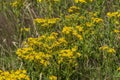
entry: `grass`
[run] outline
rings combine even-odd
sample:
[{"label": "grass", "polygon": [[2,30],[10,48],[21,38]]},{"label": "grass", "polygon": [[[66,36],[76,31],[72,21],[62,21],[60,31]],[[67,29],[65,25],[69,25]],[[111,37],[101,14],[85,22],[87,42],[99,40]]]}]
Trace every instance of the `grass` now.
[{"label": "grass", "polygon": [[23,70],[23,75],[22,73],[16,76],[16,80],[20,78],[19,80],[24,80],[22,79],[29,80],[119,80],[120,78],[120,40],[120,13],[119,9],[120,5],[120,0],[113,1],[115,0],[105,0],[99,1],[93,0],[79,0],[76,2],[73,0],[43,0],[39,2],[41,0],[11,0],[7,1],[3,0],[0,3],[0,61],[0,80],[7,80],[7,76],[6,71],[9,71],[10,75],[17,74],[17,70]]}]

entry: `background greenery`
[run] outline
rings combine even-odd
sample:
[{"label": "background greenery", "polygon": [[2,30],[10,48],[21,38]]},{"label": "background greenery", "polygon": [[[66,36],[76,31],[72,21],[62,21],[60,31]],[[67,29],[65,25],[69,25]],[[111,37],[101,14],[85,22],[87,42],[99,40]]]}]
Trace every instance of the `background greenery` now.
[{"label": "background greenery", "polygon": [[[26,69],[27,70],[27,74],[30,76],[30,80],[51,80],[49,77],[51,75],[53,75],[57,77],[58,80],[119,80],[120,78],[120,71],[119,66],[120,68],[120,0],[92,0],[94,1],[86,0],[82,0],[87,2],[80,2],[80,1],[76,4],[74,0],[42,0],[42,2],[40,2],[36,0],[1,0],[0,3],[0,70],[6,71],[22,69]],[[53,51],[51,55],[56,57],[50,59],[50,65],[46,67],[45,67],[41,64],[33,60],[25,59],[17,54],[16,55],[16,50],[24,48],[25,46],[23,42],[26,41],[30,47],[30,44],[29,39],[32,38],[37,41],[39,42],[37,43],[43,42],[42,47],[37,46],[37,50],[36,49],[36,48],[32,51],[37,51],[41,51],[49,53],[50,52],[48,48],[43,45],[45,44],[51,46],[47,40],[50,35],[53,32],[59,33],[56,40],[60,38],[65,38],[65,39],[69,44],[65,46],[61,43],[60,46],[56,48],[52,48]],[[69,63],[65,57],[64,63],[58,64],[57,64],[56,60],[61,57],[58,57],[59,53],[59,49],[60,50],[70,49],[75,46],[79,47],[75,51],[80,53],[80,56],[75,56],[75,63],[74,60],[69,65]],[[64,30],[69,32],[67,33],[73,33],[71,34],[65,34],[68,32],[62,33],[62,32],[65,27],[73,28],[71,30],[69,29]],[[45,40],[43,41],[39,41],[39,37],[43,36],[42,35],[46,36]],[[73,34],[76,30],[81,37],[82,35],[82,39],[78,38],[78,35]],[[49,18],[51,22],[49,23],[44,22],[43,20],[48,20]],[[34,20],[37,19],[43,19],[41,23],[40,20]],[[32,48],[37,45],[36,44],[33,44]],[[58,18],[58,20],[53,20],[51,19],[56,19],[54,18]],[[80,26],[77,29],[76,26]],[[111,12],[110,16],[108,13]],[[72,7],[72,6],[76,6],[77,7]],[[82,29],[78,30],[82,27]],[[53,80],[57,79],[55,78],[54,78]],[[25,54],[20,53],[23,55]],[[107,48],[104,47],[107,46]],[[74,64],[77,63],[77,65]],[[31,44],[33,43],[32,41]],[[43,50],[46,49],[48,50]]]}]

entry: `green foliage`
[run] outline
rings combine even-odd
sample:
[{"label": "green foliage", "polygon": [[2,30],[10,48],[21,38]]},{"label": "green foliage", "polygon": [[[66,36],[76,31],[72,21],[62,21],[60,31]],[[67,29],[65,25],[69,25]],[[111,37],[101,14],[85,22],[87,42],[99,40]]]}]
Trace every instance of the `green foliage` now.
[{"label": "green foliage", "polygon": [[[12,35],[4,32],[2,32],[1,39],[3,43],[1,43],[0,48],[1,53],[0,58],[0,69],[3,71],[9,70],[25,69],[27,74],[30,76],[30,80],[119,80],[120,78],[120,48],[120,13],[119,9],[120,1],[118,0],[114,1],[114,0],[75,0],[22,0],[14,0],[6,1],[2,0],[0,3],[0,10],[2,15],[5,16],[6,21],[11,27],[12,31]],[[12,36],[12,39],[11,39],[4,35]],[[6,40],[9,40],[10,44],[8,44]]]}]

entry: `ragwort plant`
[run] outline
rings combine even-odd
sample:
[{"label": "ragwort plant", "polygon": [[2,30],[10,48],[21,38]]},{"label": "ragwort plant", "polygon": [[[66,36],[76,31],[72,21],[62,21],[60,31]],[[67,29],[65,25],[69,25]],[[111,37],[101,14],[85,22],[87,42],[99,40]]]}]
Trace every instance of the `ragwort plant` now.
[{"label": "ragwort plant", "polygon": [[114,1],[110,0],[110,1],[105,0],[101,1],[89,0],[39,0],[32,1],[28,0],[22,1],[24,0],[15,0],[10,3],[8,2],[11,11],[10,11],[16,19],[16,27],[17,33],[15,34],[16,38],[15,39],[18,44],[16,44],[17,47],[16,54],[14,53],[11,55],[15,55],[19,62],[21,62],[20,66],[18,66],[21,70],[21,68],[25,68],[26,69],[31,80],[75,80],[98,80],[108,80],[106,79],[113,80],[119,80],[120,76],[120,71],[119,67],[120,65],[119,61],[120,57],[119,52],[120,27],[119,20],[120,16],[119,7],[119,0]]}]

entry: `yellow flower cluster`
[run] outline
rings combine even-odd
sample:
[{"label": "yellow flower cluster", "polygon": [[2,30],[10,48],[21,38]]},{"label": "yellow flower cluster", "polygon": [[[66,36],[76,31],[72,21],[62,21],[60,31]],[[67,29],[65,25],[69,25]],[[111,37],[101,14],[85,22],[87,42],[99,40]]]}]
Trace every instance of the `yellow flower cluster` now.
[{"label": "yellow flower cluster", "polygon": [[19,5],[18,1],[15,1],[11,3],[12,8],[13,7],[17,7],[18,3]]},{"label": "yellow flower cluster", "polygon": [[37,52],[33,51],[33,48],[31,48],[27,47],[29,48],[25,48],[19,49],[17,51],[17,55],[22,58],[28,60],[37,62],[45,66],[49,65],[49,60],[52,56],[50,54],[46,54],[42,52]]},{"label": "yellow flower cluster", "polygon": [[112,17],[120,17],[120,12],[109,12],[108,11],[107,16],[111,18]]},{"label": "yellow flower cluster", "polygon": [[[52,2],[59,2],[60,0],[47,0],[47,1],[52,1]],[[37,2],[41,3],[42,1],[44,1],[44,0],[37,0]],[[45,1],[46,1],[46,0]]]},{"label": "yellow flower cluster", "polygon": [[79,7],[75,6],[71,6],[68,10],[69,13],[72,13],[79,12]]},{"label": "yellow flower cluster", "polygon": [[120,67],[118,67],[117,71],[120,71]]},{"label": "yellow flower cluster", "polygon": [[23,3],[21,0],[16,0],[12,2],[9,4],[13,7],[17,7],[16,8]]},{"label": "yellow flower cluster", "polygon": [[109,53],[116,53],[116,52],[114,48],[111,48],[106,45],[102,46],[98,49],[105,51],[107,51]]},{"label": "yellow flower cluster", "polygon": [[[95,24],[92,22],[86,22],[86,26],[89,27],[93,27],[94,25]],[[95,19],[94,23],[95,21],[96,21]],[[99,22],[98,20],[97,22]]]},{"label": "yellow flower cluster", "polygon": [[83,32],[83,28],[82,27],[78,25],[79,26],[73,27],[69,27],[65,26],[62,31],[62,33],[69,36],[71,34],[70,38],[71,37],[73,37],[71,36],[78,38],[79,40],[83,40],[82,34],[79,33]]},{"label": "yellow flower cluster", "polygon": [[50,77],[49,75],[49,80],[57,80],[57,77],[53,75],[51,75]]},{"label": "yellow flower cluster", "polygon": [[55,24],[59,21],[59,18],[54,18],[46,19],[40,18],[36,18],[35,20],[34,18],[34,23],[37,24],[42,24],[40,25],[44,27]]},{"label": "yellow flower cluster", "polygon": [[[75,0],[75,3],[80,3],[78,2],[83,3],[87,3],[87,0]],[[94,0],[89,0],[91,2]]]},{"label": "yellow flower cluster", "polygon": [[103,22],[103,19],[99,18],[96,18],[92,17],[93,24],[94,23],[98,23]]},{"label": "yellow flower cluster", "polygon": [[62,33],[68,34],[72,33],[73,29],[74,28],[65,26],[62,31]]},{"label": "yellow flower cluster", "polygon": [[21,32],[26,31],[26,32],[30,31],[30,28],[24,28],[26,27],[20,29]]},{"label": "yellow flower cluster", "polygon": [[[54,53],[54,48],[59,48],[60,46],[64,47],[63,46],[67,45],[67,40],[66,42],[65,38],[62,37],[60,38],[57,37],[58,34],[54,32],[52,32],[49,36],[47,35],[43,35],[37,38],[28,38],[28,39],[25,43],[24,41],[24,46],[23,48],[19,48],[16,53],[18,56],[24,59],[26,59],[32,61],[38,62],[43,65],[45,66],[49,65],[49,62],[52,57],[52,53]],[[45,52],[47,53],[44,53]]]},{"label": "yellow flower cluster", "polygon": [[4,71],[0,70],[0,80],[30,80],[29,76],[27,74],[26,70],[22,70],[12,71],[8,72],[10,71]]},{"label": "yellow flower cluster", "polygon": [[[16,53],[17,55],[23,59],[36,62],[45,66],[50,65],[48,64],[53,64],[49,61],[54,60],[53,57],[53,56],[58,55],[55,57],[59,60],[56,62],[62,63],[60,62],[65,62],[62,60],[66,59],[67,56],[68,60],[72,60],[70,61],[77,59],[75,58],[80,57],[80,53],[78,52],[77,51],[77,46],[75,46],[71,49],[68,48],[67,50],[68,42],[66,41],[66,37],[59,37],[58,33],[54,32],[50,33],[52,34],[44,34],[37,38],[28,38],[28,40],[23,43],[23,47],[18,49]],[[72,27],[64,27],[62,31],[62,33],[67,34],[65,33],[69,34],[68,33],[70,34],[70,32],[80,40],[82,40],[82,36],[79,33],[83,31],[82,27],[81,26],[77,26],[75,27],[76,31],[75,29],[74,31]]]},{"label": "yellow flower cluster", "polygon": [[66,60],[68,60],[70,63],[72,59],[72,63],[73,61],[75,63],[74,59],[75,61],[76,58],[81,56],[82,55],[78,52],[76,52],[77,50],[77,46],[76,46],[71,49],[65,49],[60,51],[58,55],[59,56],[58,59],[59,57],[58,64],[59,64],[65,61],[64,60],[68,61]]},{"label": "yellow flower cluster", "polygon": [[120,33],[120,30],[116,29],[114,29],[113,32],[116,33]]},{"label": "yellow flower cluster", "polygon": [[88,15],[93,17],[97,17],[98,16],[98,12],[88,12]]}]

